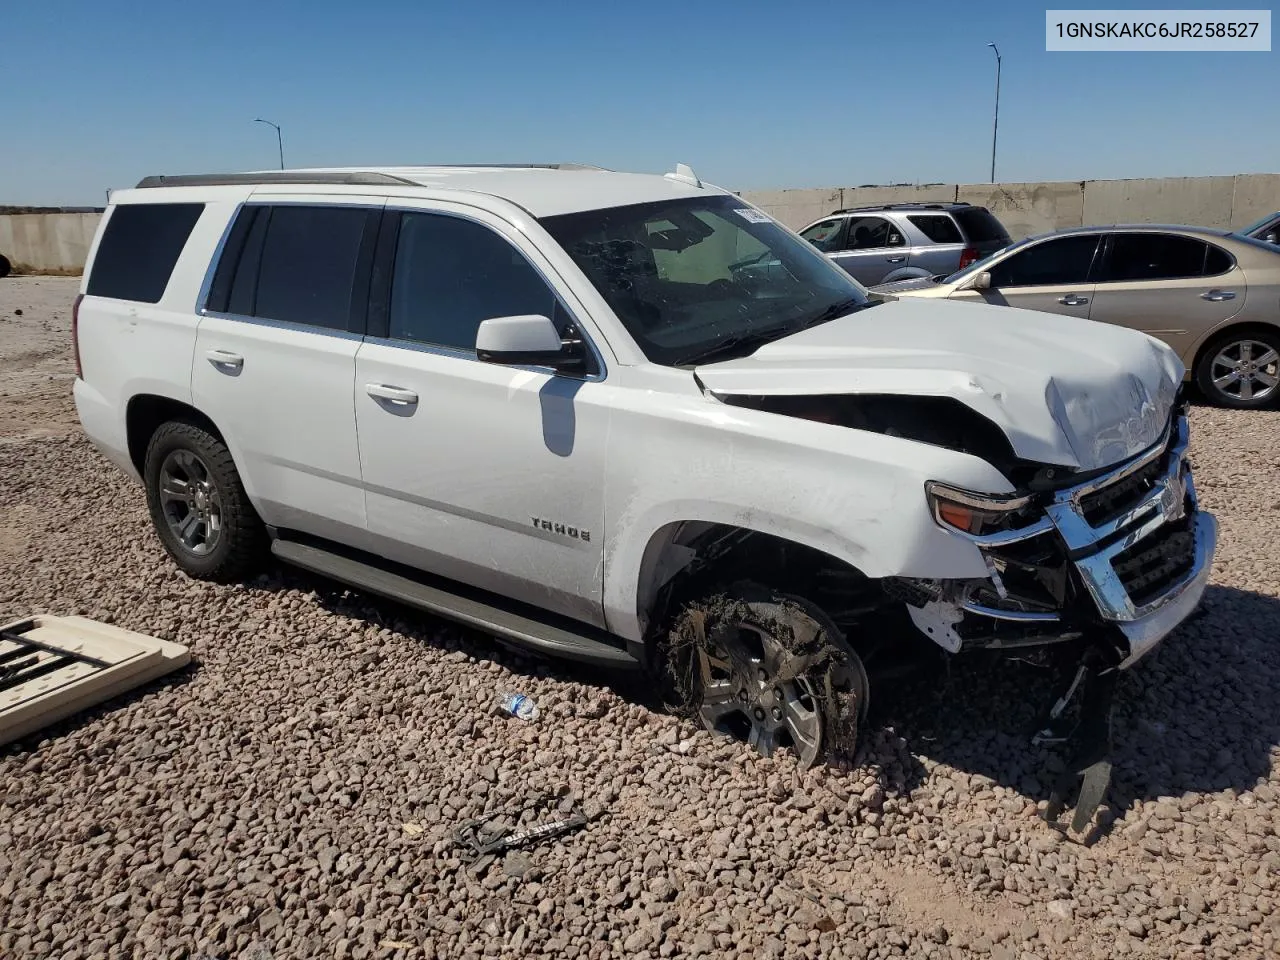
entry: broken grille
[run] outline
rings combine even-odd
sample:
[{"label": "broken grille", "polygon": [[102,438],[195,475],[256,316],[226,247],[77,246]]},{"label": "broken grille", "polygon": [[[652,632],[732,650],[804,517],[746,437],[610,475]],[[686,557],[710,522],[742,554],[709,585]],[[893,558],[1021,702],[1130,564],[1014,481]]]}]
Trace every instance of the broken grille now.
[{"label": "broken grille", "polygon": [[1133,473],[1112,484],[1080,499],[1080,511],[1085,521],[1092,527],[1098,527],[1136,506],[1156,485],[1167,471],[1167,457],[1159,457]]},{"label": "broken grille", "polygon": [[1158,597],[1185,578],[1192,570],[1195,560],[1195,538],[1191,515],[1180,521],[1165,525],[1148,537],[1112,558],[1112,566],[1135,606],[1140,606]]}]

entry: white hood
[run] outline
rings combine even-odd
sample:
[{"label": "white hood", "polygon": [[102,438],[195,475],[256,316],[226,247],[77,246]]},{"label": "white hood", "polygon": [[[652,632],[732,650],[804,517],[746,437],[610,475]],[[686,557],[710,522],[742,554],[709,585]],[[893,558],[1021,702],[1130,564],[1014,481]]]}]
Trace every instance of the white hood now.
[{"label": "white hood", "polygon": [[705,388],[715,393],[767,395],[874,394],[953,397],[994,422],[1005,432],[1016,454],[1023,459],[1087,470],[1108,466],[1136,454],[1159,440],[1185,368],[1169,346],[1135,330],[1063,316],[1012,308],[929,299],[903,299],[885,303],[767,344],[748,357],[700,366],[694,371]]}]

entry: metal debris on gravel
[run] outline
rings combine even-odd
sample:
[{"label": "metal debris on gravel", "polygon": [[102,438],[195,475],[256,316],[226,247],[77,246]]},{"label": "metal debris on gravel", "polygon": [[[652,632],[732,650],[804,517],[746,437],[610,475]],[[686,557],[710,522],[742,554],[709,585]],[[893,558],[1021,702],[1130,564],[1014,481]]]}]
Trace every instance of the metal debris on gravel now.
[{"label": "metal debris on gravel", "polygon": [[[1223,524],[1207,616],[1181,630],[1123,680],[1117,699],[1114,785],[1092,846],[1073,843],[1041,821],[1046,757],[1026,744],[1051,679],[1031,665],[957,661],[948,676],[878,686],[854,770],[800,769],[788,751],[769,759],[651,708],[635,690],[594,673],[527,659],[490,641],[313,578],[275,568],[239,587],[193,582],[176,573],[150,531],[142,496],[70,429],[68,326],[75,281],[9,277],[0,289],[0,501],[0,621],[34,610],[89,616],[187,645],[200,666],[187,679],[44,731],[0,753],[0,957],[92,958],[572,957],[1257,958],[1280,953],[1280,709],[1280,549],[1280,415],[1195,408],[1191,419],[1198,491]],[[611,813],[584,831],[538,847],[472,875],[448,837],[454,823],[511,807],[562,782]],[[526,690],[552,722],[514,725],[493,712],[500,689]],[[4,345],[13,328],[42,332],[57,346],[27,363]]]}]

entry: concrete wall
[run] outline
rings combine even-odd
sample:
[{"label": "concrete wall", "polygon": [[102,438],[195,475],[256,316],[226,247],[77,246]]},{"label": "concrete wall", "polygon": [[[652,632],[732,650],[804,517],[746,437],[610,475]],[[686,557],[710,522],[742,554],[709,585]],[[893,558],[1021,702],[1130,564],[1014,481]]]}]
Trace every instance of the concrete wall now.
[{"label": "concrete wall", "polygon": [[1004,224],[1014,239],[1064,227],[1122,222],[1185,224],[1234,229],[1250,224],[1269,212],[1280,210],[1280,174],[1257,174],[1219,177],[983,184],[946,184],[925,186],[823,188],[811,190],[743,191],[741,195],[764,209],[795,230],[838,208],[893,202],[944,202],[958,200],[988,207]]},{"label": "concrete wall", "polygon": [[[740,194],[795,230],[838,208],[893,202],[946,202],[959,200],[988,207],[1002,221],[1014,239],[1064,227],[1122,222],[1190,224],[1233,229],[1248,225],[1268,213],[1280,210],[1280,174],[1246,174],[1220,177],[983,184],[946,184],[745,191]],[[59,212],[53,213],[0,214],[0,253],[12,262],[15,272],[80,273],[101,214]]]},{"label": "concrete wall", "polygon": [[97,213],[32,213],[26,214],[0,215],[0,254],[9,259],[14,273],[79,274],[82,270],[101,215]]}]

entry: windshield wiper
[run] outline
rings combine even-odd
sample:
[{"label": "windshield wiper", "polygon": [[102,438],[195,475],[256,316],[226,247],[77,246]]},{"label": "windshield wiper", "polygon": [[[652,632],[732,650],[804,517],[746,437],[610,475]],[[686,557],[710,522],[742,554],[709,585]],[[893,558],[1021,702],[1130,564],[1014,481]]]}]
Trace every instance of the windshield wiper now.
[{"label": "windshield wiper", "polygon": [[675,361],[676,365],[696,364],[723,357],[725,353],[737,353],[743,346],[753,348],[738,355],[748,356],[754,348],[781,338],[878,304],[880,301],[863,300],[859,298],[847,298],[826,308],[819,313],[800,322],[793,322],[753,331],[747,331],[727,338]]},{"label": "windshield wiper", "polygon": [[723,359],[725,354],[737,354],[742,347],[752,347],[739,355],[747,356],[754,348],[796,331],[794,325],[781,325],[759,330],[745,332],[731,336],[676,360],[675,365],[679,366],[683,365],[703,363],[716,359]]},{"label": "windshield wiper", "polygon": [[859,298],[848,298],[830,306],[799,324],[794,328],[794,332],[812,327],[876,305],[882,301],[863,300]]}]

